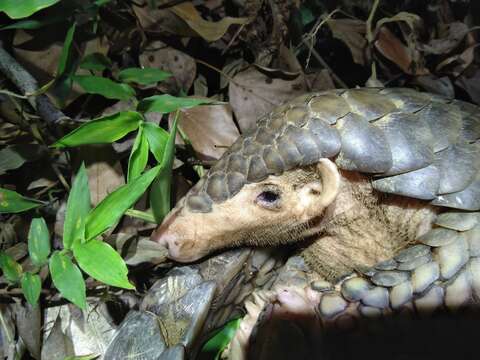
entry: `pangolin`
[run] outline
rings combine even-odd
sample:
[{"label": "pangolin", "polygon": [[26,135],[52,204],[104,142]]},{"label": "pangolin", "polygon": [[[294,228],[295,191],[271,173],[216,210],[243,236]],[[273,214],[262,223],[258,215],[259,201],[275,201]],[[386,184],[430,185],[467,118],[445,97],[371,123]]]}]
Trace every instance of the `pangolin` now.
[{"label": "pangolin", "polygon": [[171,259],[181,262],[191,262],[228,247],[251,246],[267,247],[295,243],[296,252],[308,267],[308,280],[300,285],[294,281],[283,281],[266,295],[258,295],[250,307],[243,326],[232,343],[231,351],[237,351],[236,359],[245,356],[245,345],[261,310],[269,303],[284,304],[284,313],[311,313],[320,318],[322,323],[334,323],[346,316],[365,316],[407,308],[432,309],[439,307],[456,308],[476,302],[480,297],[480,193],[480,113],[478,107],[471,104],[405,88],[362,88],[333,90],[303,95],[258,119],[256,126],[242,135],[176,206],[151,237],[167,247]]}]

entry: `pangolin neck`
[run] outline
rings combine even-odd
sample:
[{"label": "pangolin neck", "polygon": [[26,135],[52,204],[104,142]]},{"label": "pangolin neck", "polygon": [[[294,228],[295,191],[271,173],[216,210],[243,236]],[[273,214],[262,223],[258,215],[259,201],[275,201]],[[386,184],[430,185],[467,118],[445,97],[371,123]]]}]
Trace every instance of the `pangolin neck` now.
[{"label": "pangolin neck", "polygon": [[385,194],[373,190],[369,178],[358,173],[343,171],[342,176],[342,184],[340,192],[334,203],[327,209],[321,231],[314,242],[302,252],[308,264],[326,280],[332,281],[356,268],[369,267],[380,261],[391,258],[396,252],[407,244],[415,241],[416,237],[428,231],[435,216],[437,209],[420,200]]}]

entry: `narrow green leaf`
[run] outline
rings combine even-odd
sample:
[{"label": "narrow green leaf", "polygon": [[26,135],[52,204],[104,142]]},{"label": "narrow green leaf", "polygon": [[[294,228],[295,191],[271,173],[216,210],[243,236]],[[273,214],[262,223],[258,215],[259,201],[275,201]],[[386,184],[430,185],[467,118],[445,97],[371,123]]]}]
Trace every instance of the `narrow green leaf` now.
[{"label": "narrow green leaf", "polygon": [[139,84],[146,85],[158,82],[166,79],[172,76],[170,73],[154,68],[128,68],[121,71],[118,75],[118,80],[125,82],[133,82]]},{"label": "narrow green leaf", "polygon": [[93,209],[89,213],[86,220],[85,231],[85,238],[87,241],[96,237],[101,234],[118,221],[127,209],[131,207],[146,190],[151,183],[158,174],[160,170],[160,165],[146,172],[130,183],[120,187],[110,194]]},{"label": "narrow green leaf", "polygon": [[53,144],[54,147],[68,147],[91,144],[111,143],[123,137],[130,132],[136,130],[143,119],[142,115],[137,112],[129,111],[125,111],[96,119],[84,124]]},{"label": "narrow green leaf", "polygon": [[140,129],[135,140],[130,156],[128,166],[127,182],[130,183],[135,179],[139,177],[144,170],[147,164],[148,160],[148,152],[149,150],[147,138],[145,137],[142,126]]},{"label": "narrow green leaf", "polygon": [[83,69],[90,70],[102,71],[107,68],[111,68],[112,64],[110,59],[104,55],[100,53],[93,53],[84,57],[82,61],[79,66],[79,67]]},{"label": "narrow green leaf", "polygon": [[70,51],[76,27],[76,23],[73,23],[67,32],[62,50],[59,61],[57,69],[57,78],[61,77],[65,72],[67,68],[70,58],[71,58]]},{"label": "narrow green leaf", "polygon": [[79,265],[82,270],[93,278],[109,285],[127,289],[136,289],[132,284],[130,284],[127,276],[128,272],[127,266],[119,254],[108,244],[98,240],[94,239],[85,243],[75,242],[73,246],[73,250],[74,256]]},{"label": "narrow green leaf", "polygon": [[14,191],[8,190],[0,187],[0,213],[17,213],[29,210],[38,207],[42,205],[39,201],[25,197],[18,193]]},{"label": "narrow green leaf", "polygon": [[50,257],[49,267],[53,283],[58,290],[59,290],[63,297],[70,301],[82,309],[86,309],[86,294],[85,283],[82,274],[77,265],[72,262],[70,258],[57,251]]},{"label": "narrow green leaf", "polygon": [[232,340],[234,336],[241,323],[241,318],[235,319],[229,322],[211,338],[205,343],[201,350],[200,358],[219,359],[224,350]]},{"label": "narrow green leaf", "polygon": [[158,163],[162,163],[163,156],[169,137],[169,133],[159,126],[155,124],[150,122],[145,122],[143,126],[144,133],[148,141],[149,146],[150,150],[153,154]]},{"label": "narrow green leaf", "polygon": [[29,304],[36,307],[41,291],[41,279],[39,275],[30,273],[31,272],[27,272],[22,275],[21,282],[21,286],[24,296]]},{"label": "narrow green leaf", "polygon": [[48,257],[50,253],[50,236],[48,228],[46,223],[43,218],[34,218],[31,222],[30,228],[28,236],[28,249],[31,261],[34,265],[41,266],[47,263]]},{"label": "narrow green leaf", "polygon": [[[160,162],[161,170],[159,174],[154,181],[151,188],[150,197],[150,202],[153,214],[157,222],[160,223],[170,210],[171,200],[171,185],[172,169],[175,153],[175,140],[177,125],[177,116],[174,122],[166,144],[165,145]],[[159,152],[159,158],[160,156],[160,150]]]},{"label": "narrow green leaf", "polygon": [[9,281],[13,283],[17,283],[20,279],[22,272],[22,266],[17,262],[10,256],[4,252],[0,251],[0,268],[3,272],[5,278]]},{"label": "narrow green leaf", "polygon": [[68,197],[66,214],[64,223],[63,240],[64,249],[70,249],[74,241],[78,239],[84,240],[85,221],[89,211],[91,210],[91,200],[87,174],[84,163],[82,163],[73,183],[70,193]]},{"label": "narrow green leaf", "polygon": [[105,97],[109,99],[127,100],[135,96],[135,90],[128,85],[115,82],[110,79],[102,77],[86,75],[78,75],[73,78],[82,88],[86,92],[92,94],[97,94]]},{"label": "narrow green leaf", "polygon": [[10,18],[15,19],[24,18],[29,16],[33,14],[38,11],[53,5],[61,0],[0,0],[0,12],[5,12]]},{"label": "narrow green leaf", "polygon": [[141,101],[138,105],[137,110],[145,113],[150,112],[168,113],[180,109],[186,109],[194,107],[198,105],[211,103],[215,100],[207,99],[202,99],[186,97],[174,97],[165,93],[164,95],[157,95],[146,98]]}]

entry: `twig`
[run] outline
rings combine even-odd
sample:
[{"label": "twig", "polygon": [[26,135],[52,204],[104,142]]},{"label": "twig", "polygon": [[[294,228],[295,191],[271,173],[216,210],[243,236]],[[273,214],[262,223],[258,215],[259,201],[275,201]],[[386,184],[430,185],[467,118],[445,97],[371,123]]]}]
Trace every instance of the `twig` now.
[{"label": "twig", "polygon": [[27,99],[28,97],[23,95],[17,94],[13,92],[7,90],[1,89],[0,90],[0,94],[4,94],[9,96],[23,99]]},{"label": "twig", "polygon": [[312,46],[311,48],[306,39],[302,39],[302,43],[310,50],[312,54],[319,63],[326,69],[327,69],[332,76],[335,81],[339,85],[343,88],[348,88],[348,87],[335,73],[331,68]]},{"label": "twig", "polygon": [[38,89],[38,82],[3,48],[3,44],[0,40],[0,71],[27,97],[30,104],[45,121],[49,123],[55,124],[65,120],[69,120],[69,118],[59,110],[55,108],[46,95],[32,96]]},{"label": "twig", "polygon": [[372,24],[374,16],[379,4],[380,0],[375,0],[374,4],[373,5],[368,18],[366,22],[366,35],[368,43],[369,43],[370,45],[373,40],[374,39],[372,29]]},{"label": "twig", "polygon": [[202,60],[195,58],[194,59],[195,61],[215,71],[225,77],[228,81],[233,83],[237,85],[237,86],[241,86],[233,80],[230,76],[220,69]]},{"label": "twig", "polygon": [[313,31],[310,32],[303,36],[302,35],[302,39],[307,40],[311,40],[311,44],[308,45],[309,50],[310,50],[307,57],[305,68],[308,68],[312,52],[311,51],[313,48],[316,36],[321,27],[332,18],[334,14],[340,11],[339,9],[335,9],[324,18],[318,21],[318,24],[314,27]]},{"label": "twig", "polygon": [[[372,44],[374,37],[372,29],[374,16],[378,7],[380,0],[375,0],[366,23],[366,36],[368,43],[368,50],[371,54]],[[372,59],[371,69],[372,73],[371,77],[372,81],[376,82],[377,81],[377,77],[376,66],[374,59]]]}]

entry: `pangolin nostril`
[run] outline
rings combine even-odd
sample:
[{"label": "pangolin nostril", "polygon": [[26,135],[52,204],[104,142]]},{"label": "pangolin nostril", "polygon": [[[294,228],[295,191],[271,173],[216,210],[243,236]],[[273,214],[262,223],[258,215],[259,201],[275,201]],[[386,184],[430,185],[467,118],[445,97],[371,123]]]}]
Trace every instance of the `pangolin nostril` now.
[{"label": "pangolin nostril", "polygon": [[165,247],[168,252],[169,248],[169,244],[168,241],[164,241],[166,242],[161,242],[159,243]]}]

